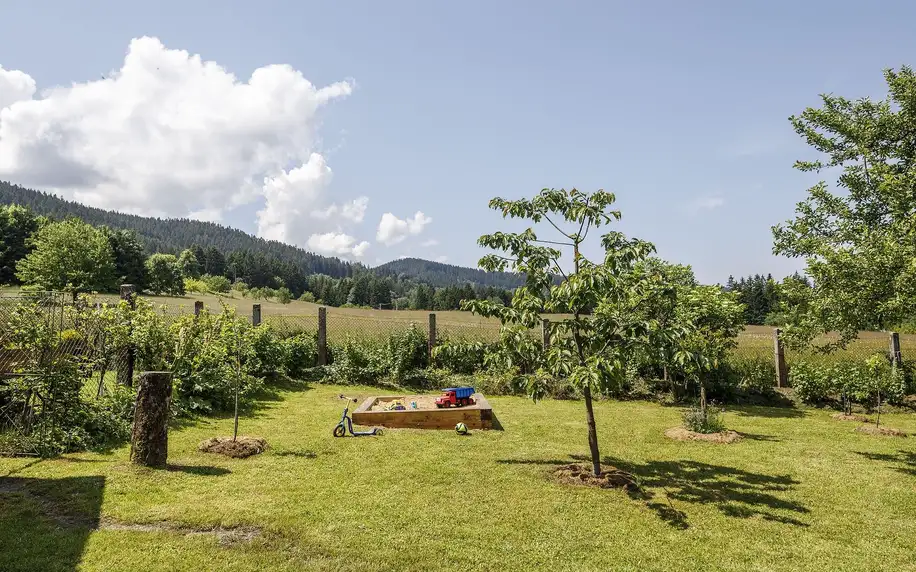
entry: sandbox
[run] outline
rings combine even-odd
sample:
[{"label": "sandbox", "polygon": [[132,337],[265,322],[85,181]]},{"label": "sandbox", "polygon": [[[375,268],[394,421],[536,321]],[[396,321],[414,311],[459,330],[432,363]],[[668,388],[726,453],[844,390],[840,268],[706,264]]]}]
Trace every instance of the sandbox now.
[{"label": "sandbox", "polygon": [[[493,425],[492,409],[483,395],[477,392],[473,396],[475,404],[463,407],[437,408],[435,404],[436,395],[409,395],[368,397],[352,414],[353,422],[358,425],[397,428],[451,429],[461,421],[470,429],[492,429]],[[396,400],[408,408],[403,410],[386,410],[385,405]],[[416,402],[417,409],[411,408],[411,402]]]}]

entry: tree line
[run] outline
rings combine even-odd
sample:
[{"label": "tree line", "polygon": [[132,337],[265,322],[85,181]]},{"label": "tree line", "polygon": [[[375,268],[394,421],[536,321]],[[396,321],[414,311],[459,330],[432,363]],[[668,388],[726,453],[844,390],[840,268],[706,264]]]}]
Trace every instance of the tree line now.
[{"label": "tree line", "polygon": [[177,253],[152,252],[135,230],[92,225],[74,217],[58,221],[38,215],[22,205],[0,206],[0,284],[22,284],[37,289],[77,293],[115,291],[121,283],[134,284],[138,289],[155,294],[183,295],[188,291],[225,293],[233,289],[256,298],[273,298],[286,303],[296,298],[333,306],[354,306],[387,309],[457,310],[462,300],[485,299],[504,304],[511,300],[511,293],[503,289],[466,283],[437,288],[404,276],[385,276],[357,266],[353,274],[337,277],[322,273],[305,274],[301,267],[263,252],[244,249],[226,253],[214,246],[193,245]]}]

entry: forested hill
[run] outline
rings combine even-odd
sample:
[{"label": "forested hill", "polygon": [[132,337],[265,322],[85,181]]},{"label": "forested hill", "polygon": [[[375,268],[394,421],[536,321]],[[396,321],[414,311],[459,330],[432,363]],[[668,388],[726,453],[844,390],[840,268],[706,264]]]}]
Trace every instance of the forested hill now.
[{"label": "forested hill", "polygon": [[79,218],[88,223],[136,231],[148,252],[178,253],[193,246],[214,247],[224,253],[247,250],[298,267],[305,275],[318,273],[336,277],[350,276],[359,266],[337,258],[321,256],[281,242],[263,240],[240,230],[212,223],[185,219],[164,219],[131,215],[89,207],[48,194],[0,181],[0,204],[17,204],[28,207],[38,214],[59,220],[70,216]]},{"label": "forested hill", "polygon": [[377,274],[395,277],[405,277],[430,284],[435,287],[444,287],[457,284],[468,283],[510,290],[521,286],[525,280],[524,276],[517,274],[505,272],[487,272],[482,270],[463,267],[414,258],[403,258],[379,266],[374,269]]}]

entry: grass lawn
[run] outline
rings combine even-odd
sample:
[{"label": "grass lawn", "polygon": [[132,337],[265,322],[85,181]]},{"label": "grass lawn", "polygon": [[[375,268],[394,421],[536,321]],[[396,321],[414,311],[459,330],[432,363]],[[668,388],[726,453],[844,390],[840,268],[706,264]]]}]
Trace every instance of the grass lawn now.
[{"label": "grass lawn", "polygon": [[[231,432],[232,419],[204,420],[170,432],[170,471],[140,470],[129,465],[127,447],[105,454],[78,454],[54,460],[0,459],[0,570],[171,570],[361,570],[638,570],[642,571],[753,570],[916,570],[916,451],[912,439],[866,436],[852,431],[856,424],[831,420],[828,412],[759,408],[733,409],[725,415],[729,427],[747,434],[745,440],[729,445],[674,442],[661,435],[679,422],[679,410],[641,402],[603,402],[595,405],[601,444],[607,462],[638,475],[649,498],[633,498],[624,492],[562,485],[547,478],[552,468],[586,452],[583,403],[568,401],[533,402],[508,396],[489,399],[505,431],[475,431],[467,438],[450,431],[389,430],[381,437],[334,439],[330,434],[343,406],[336,396],[341,390],[362,397],[378,393],[377,389],[317,385],[308,390],[283,391],[241,422],[241,432],[267,437],[272,449],[248,460],[233,460],[197,452],[198,441]],[[897,413],[881,417],[891,426],[916,432],[916,416]]]}]

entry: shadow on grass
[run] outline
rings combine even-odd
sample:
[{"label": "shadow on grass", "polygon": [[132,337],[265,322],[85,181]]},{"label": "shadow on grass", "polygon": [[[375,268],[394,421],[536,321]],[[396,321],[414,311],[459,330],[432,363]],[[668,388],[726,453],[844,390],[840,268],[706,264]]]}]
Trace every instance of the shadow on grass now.
[{"label": "shadow on grass", "polygon": [[[802,527],[809,525],[795,517],[811,512],[803,505],[776,495],[788,492],[800,482],[787,475],[772,475],[750,472],[735,468],[688,460],[666,461],[650,461],[640,464],[606,456],[601,462],[631,474],[638,482],[639,490],[628,490],[629,497],[642,501],[662,520],[674,528],[685,529],[689,527],[686,513],[676,508],[674,502],[714,506],[725,516],[736,518],[760,518],[764,520]],[[553,465],[567,465],[571,462],[591,462],[589,457],[573,454],[569,459],[497,460],[501,464]]]},{"label": "shadow on grass", "polygon": [[89,535],[99,525],[105,478],[101,476],[89,476],[54,479],[42,479],[11,477],[0,477],[0,570],[7,572],[31,571],[68,572],[77,570]]},{"label": "shadow on grass", "polygon": [[738,431],[737,433],[744,439],[752,440],[756,441],[773,442],[781,442],[782,440],[777,437],[769,435],[758,434],[742,432]]},{"label": "shadow on grass", "polygon": [[727,406],[726,412],[736,414],[740,416],[751,417],[776,418],[803,418],[807,414],[805,410],[787,406],[783,407],[757,406]]},{"label": "shadow on grass", "polygon": [[894,454],[887,454],[863,452],[856,452],[857,454],[874,461],[878,461],[890,464],[894,470],[910,476],[916,476],[916,452],[906,451],[901,450]]},{"label": "shadow on grass", "polygon": [[223,476],[231,473],[231,471],[225,468],[199,465],[177,465],[169,464],[166,468],[167,471],[174,472],[178,472],[202,476]]},{"label": "shadow on grass", "polygon": [[299,458],[312,459],[317,458],[318,454],[313,451],[307,450],[282,450],[278,451],[274,450],[275,451],[269,451],[270,455],[281,457],[294,457]]}]

